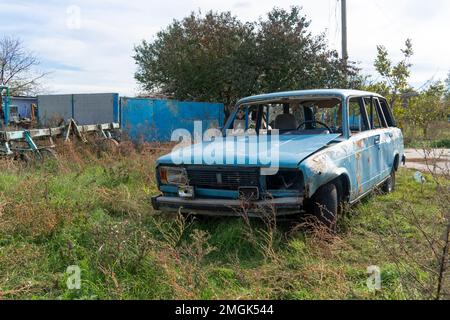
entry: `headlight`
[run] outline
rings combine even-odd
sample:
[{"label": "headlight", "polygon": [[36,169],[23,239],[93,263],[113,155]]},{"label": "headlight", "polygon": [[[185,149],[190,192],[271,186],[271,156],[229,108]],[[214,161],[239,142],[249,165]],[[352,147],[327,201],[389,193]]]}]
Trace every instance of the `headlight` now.
[{"label": "headlight", "polygon": [[159,167],[159,174],[160,180],[162,184],[168,184],[173,185],[184,186],[188,184],[188,179],[186,170],[184,168],[176,167],[166,167],[162,166],[164,167]]}]

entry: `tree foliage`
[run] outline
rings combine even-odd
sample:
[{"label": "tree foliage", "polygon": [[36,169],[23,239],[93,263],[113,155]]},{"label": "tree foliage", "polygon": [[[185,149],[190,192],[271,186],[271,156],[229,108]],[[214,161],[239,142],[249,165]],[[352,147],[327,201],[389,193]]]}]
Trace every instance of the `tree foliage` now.
[{"label": "tree foliage", "polygon": [[268,13],[266,20],[259,20],[256,37],[257,54],[259,61],[260,70],[258,80],[258,90],[271,92],[276,91],[317,88],[344,87],[353,86],[350,82],[354,80],[357,71],[353,66],[347,69],[345,63],[338,56],[337,52],[328,49],[324,35],[314,36],[307,30],[311,23],[302,15],[300,7],[292,7],[290,11],[275,9]]},{"label": "tree foliage", "polygon": [[397,63],[393,63],[385,46],[377,46],[377,55],[374,65],[381,79],[380,81],[372,82],[363,86],[367,90],[376,92],[388,98],[393,109],[400,126],[406,129],[408,128],[412,135],[417,136],[416,133],[421,131],[424,138],[429,138],[429,129],[432,124],[441,121],[445,121],[450,113],[450,75],[446,82],[447,88],[442,81],[429,82],[428,86],[420,90],[415,90],[409,85],[409,81],[412,65],[409,60],[413,55],[413,49],[411,40],[407,39],[405,43],[405,48],[401,50],[403,54],[403,58]]},{"label": "tree foliage", "polygon": [[438,81],[433,83],[425,90],[416,96],[411,98],[407,110],[404,115],[404,119],[412,126],[422,129],[424,137],[429,137],[428,132],[430,125],[437,121],[447,120],[447,116],[450,112],[449,104],[444,100],[445,87],[442,81]]},{"label": "tree foliage", "polygon": [[204,18],[194,13],[181,21],[175,21],[166,29],[158,33],[155,41],[150,43],[144,40],[140,45],[135,48],[136,53],[135,57],[138,68],[136,78],[145,91],[157,91],[181,99],[185,99],[207,101],[220,100],[228,103],[236,99],[241,93],[252,91],[257,76],[256,67],[256,62],[250,54],[256,50],[254,46],[252,25],[242,23],[228,13],[215,14],[210,12]]},{"label": "tree foliage", "polygon": [[446,103],[450,104],[450,71],[449,71],[447,79],[445,81],[445,93]]},{"label": "tree foliage", "polygon": [[407,39],[405,43],[405,48],[400,51],[403,53],[403,59],[395,64],[390,60],[388,50],[382,45],[377,46],[377,57],[374,63],[374,65],[382,80],[375,85],[377,91],[385,96],[389,96],[390,104],[395,108],[398,101],[398,98],[401,94],[411,90],[408,81],[410,74],[410,70],[412,65],[409,61],[413,54],[412,42],[411,39]]},{"label": "tree foliage", "polygon": [[153,42],[144,41],[135,48],[134,58],[138,67],[135,77],[145,91],[162,93],[180,99],[207,101],[221,101],[227,106],[231,106],[241,97],[262,92],[327,87],[353,87],[358,80],[358,70],[352,63],[348,67],[338,57],[337,53],[328,49],[323,35],[315,36],[308,31],[309,22],[298,7],[292,7],[290,11],[274,8],[265,18],[255,22],[243,23],[229,12],[221,13],[209,12],[205,15],[194,13],[180,21],[175,21],[165,29],[159,32]]}]

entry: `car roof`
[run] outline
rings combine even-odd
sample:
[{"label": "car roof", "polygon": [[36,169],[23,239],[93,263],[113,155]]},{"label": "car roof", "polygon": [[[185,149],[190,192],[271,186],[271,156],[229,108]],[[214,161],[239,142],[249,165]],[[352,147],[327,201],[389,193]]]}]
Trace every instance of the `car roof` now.
[{"label": "car roof", "polygon": [[279,92],[257,95],[252,96],[241,99],[237,104],[242,104],[260,101],[267,101],[277,99],[288,98],[292,98],[306,96],[310,97],[319,96],[330,96],[335,97],[337,96],[345,99],[351,96],[373,96],[383,98],[382,96],[376,93],[364,91],[357,90],[339,89],[315,89],[313,90],[305,90],[291,91]]}]

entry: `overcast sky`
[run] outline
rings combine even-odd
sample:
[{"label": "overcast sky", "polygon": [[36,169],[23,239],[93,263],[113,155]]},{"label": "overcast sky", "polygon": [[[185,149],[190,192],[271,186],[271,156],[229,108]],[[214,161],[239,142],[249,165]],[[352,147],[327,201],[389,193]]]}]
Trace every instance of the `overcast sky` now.
[{"label": "overcast sky", "polygon": [[[286,9],[295,4],[302,6],[304,14],[312,21],[311,29],[314,34],[327,33],[330,48],[340,49],[340,2],[336,0],[305,0],[301,1],[279,0],[188,0],[176,1],[130,0],[126,1],[104,0],[48,0],[38,1],[0,0],[0,36],[11,35],[20,37],[28,48],[36,53],[42,62],[41,69],[52,72],[44,82],[52,93],[118,92],[122,95],[135,95],[139,90],[133,76],[136,68],[132,58],[134,45],[144,39],[151,40],[157,32],[176,19],[181,19],[192,11],[231,11],[243,21],[252,21],[266,14],[275,5]],[[431,78],[445,79],[450,68],[450,0],[348,0],[349,55],[351,60],[358,61],[366,74],[374,74],[372,65],[376,54],[376,44],[384,44],[396,60],[402,56],[400,51],[406,38],[412,38],[415,53],[411,61],[414,65],[412,75],[411,84],[417,88]]]}]

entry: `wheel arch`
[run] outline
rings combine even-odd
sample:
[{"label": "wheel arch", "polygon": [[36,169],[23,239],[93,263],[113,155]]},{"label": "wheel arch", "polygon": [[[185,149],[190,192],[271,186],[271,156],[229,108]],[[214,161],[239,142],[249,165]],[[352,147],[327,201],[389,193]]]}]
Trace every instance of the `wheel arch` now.
[{"label": "wheel arch", "polygon": [[343,173],[332,182],[336,184],[338,191],[338,192],[340,199],[346,202],[350,201],[351,189],[351,185],[349,176],[347,174]]},{"label": "wheel arch", "polygon": [[394,157],[393,168],[396,171],[398,171],[400,163],[400,157],[399,153],[395,153]]},{"label": "wheel arch", "polygon": [[345,168],[340,168],[332,172],[324,173],[317,175],[310,176],[305,182],[305,196],[308,198],[312,198],[321,187],[330,183],[334,183],[338,189],[341,199],[348,201],[350,199],[352,187],[351,182],[350,176]]}]

